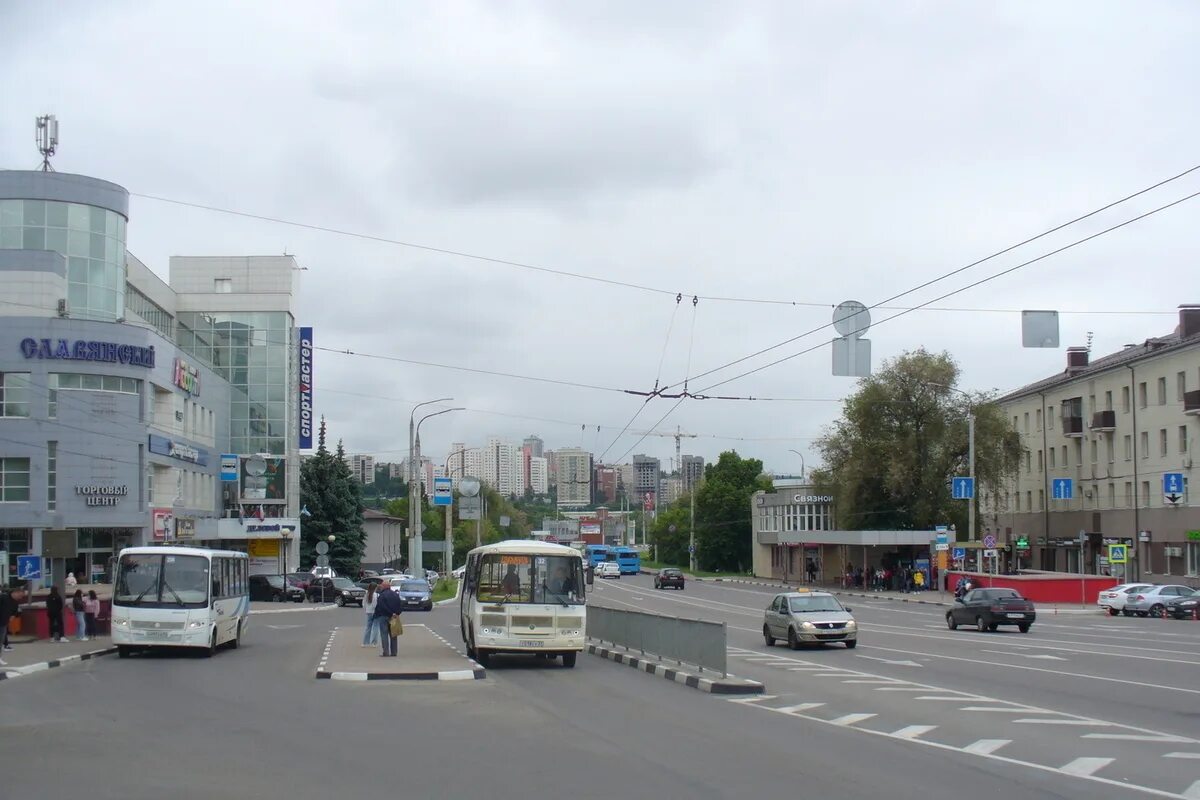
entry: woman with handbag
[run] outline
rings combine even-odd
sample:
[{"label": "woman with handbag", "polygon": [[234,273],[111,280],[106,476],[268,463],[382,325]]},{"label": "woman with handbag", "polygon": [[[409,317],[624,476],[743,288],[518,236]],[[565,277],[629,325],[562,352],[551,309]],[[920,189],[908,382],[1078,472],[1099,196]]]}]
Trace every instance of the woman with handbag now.
[{"label": "woman with handbag", "polygon": [[399,596],[391,587],[391,582],[385,580],[382,584],[376,603],[374,618],[378,624],[384,657],[397,655],[397,639],[403,632],[400,616],[402,609],[402,602]]},{"label": "woman with handbag", "polygon": [[374,615],[378,597],[375,584],[370,584],[367,589],[363,604],[366,619],[361,647],[370,647],[377,642],[379,635],[379,628]]}]

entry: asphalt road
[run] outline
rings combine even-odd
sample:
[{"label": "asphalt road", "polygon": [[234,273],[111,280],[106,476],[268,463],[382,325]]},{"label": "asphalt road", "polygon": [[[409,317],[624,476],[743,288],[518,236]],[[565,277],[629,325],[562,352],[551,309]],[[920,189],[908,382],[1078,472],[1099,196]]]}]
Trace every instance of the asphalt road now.
[{"label": "asphalt road", "polygon": [[[779,646],[767,654],[750,615],[766,595],[705,586],[657,596],[642,578],[599,586],[593,596],[597,602],[631,602],[698,616],[729,618],[738,673],[766,680],[771,697],[745,704],[714,697],[587,655],[574,670],[536,660],[497,658],[485,681],[402,683],[317,681],[313,672],[331,626],[361,624],[358,608],[255,615],[244,647],[207,659],[173,655],[85,662],[0,683],[0,797],[43,796],[106,798],[419,797],[523,796],[709,798],[768,796],[935,800],[964,797],[1081,798],[1100,800],[1144,795],[1119,781],[1104,783],[1025,765],[1027,736],[1043,748],[1067,746],[1055,740],[1084,733],[1083,728],[1028,725],[1022,732],[1007,713],[970,717],[954,702],[918,701],[934,690],[886,693],[875,688],[918,688],[892,680],[929,680],[933,668],[968,681],[973,668],[959,661],[913,669],[863,657],[932,662],[932,648],[917,657],[868,648],[877,642],[921,653],[928,645],[969,656],[968,639],[994,641],[1010,637],[962,633],[962,642],[911,640],[873,630],[877,622],[922,630],[927,618],[863,607],[864,645],[853,653],[843,649],[792,653]],[[949,728],[975,725],[974,738],[1014,739],[989,758],[934,744]],[[1182,792],[1200,762],[1159,756],[1157,783]],[[457,641],[456,609],[410,615]],[[1183,696],[1194,710],[1193,695],[1178,695],[1153,713],[1186,720]],[[1127,747],[1161,751],[1142,742],[1096,740],[1097,755]],[[894,731],[916,724],[939,726],[914,740],[869,731]],[[1012,680],[1013,693],[1044,680],[1030,672]],[[882,680],[862,675],[895,675],[885,684],[845,684],[843,680]],[[1193,638],[1172,642],[1171,649],[1200,649]],[[1169,746],[1190,754],[1200,750],[1191,740]],[[827,703],[808,711],[783,710],[804,702]],[[875,713],[874,717],[851,723],[849,713]],[[1127,669],[1137,679],[1141,663]]]},{"label": "asphalt road", "polygon": [[877,599],[846,598],[860,625],[860,645],[852,652],[838,644],[792,652],[782,643],[768,649],[761,634],[763,612],[776,590],[756,586],[692,582],[684,592],[654,590],[649,576],[603,582],[592,592],[595,603],[726,622],[732,672],[766,683],[768,698],[737,703],[740,713],[796,718],[797,725],[855,729],[862,739],[905,739],[912,749],[959,753],[1074,779],[1090,797],[1105,786],[1143,787],[1169,796],[1200,797],[1200,684],[1195,680],[1200,662],[1200,623],[1091,615],[1043,615],[1028,635],[1003,629],[995,633],[947,629],[944,608]]}]

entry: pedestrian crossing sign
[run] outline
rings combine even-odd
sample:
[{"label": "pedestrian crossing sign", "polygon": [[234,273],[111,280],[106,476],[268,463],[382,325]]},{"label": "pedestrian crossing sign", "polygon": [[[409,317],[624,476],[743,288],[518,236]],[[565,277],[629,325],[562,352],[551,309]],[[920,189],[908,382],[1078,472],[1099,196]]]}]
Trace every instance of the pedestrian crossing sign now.
[{"label": "pedestrian crossing sign", "polygon": [[1127,545],[1121,544],[1109,545],[1109,561],[1114,564],[1122,564],[1127,563]]}]

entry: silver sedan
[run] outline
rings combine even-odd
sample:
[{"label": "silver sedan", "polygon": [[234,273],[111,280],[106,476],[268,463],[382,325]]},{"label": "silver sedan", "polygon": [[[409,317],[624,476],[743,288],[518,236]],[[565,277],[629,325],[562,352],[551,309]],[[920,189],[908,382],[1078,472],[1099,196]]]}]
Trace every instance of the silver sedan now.
[{"label": "silver sedan", "polygon": [[848,649],[857,646],[857,624],[850,612],[850,608],[843,606],[831,593],[802,591],[778,594],[764,613],[763,634],[767,646],[773,646],[777,639],[784,639],[792,649],[799,649],[802,644],[821,644],[831,642],[843,642]]}]

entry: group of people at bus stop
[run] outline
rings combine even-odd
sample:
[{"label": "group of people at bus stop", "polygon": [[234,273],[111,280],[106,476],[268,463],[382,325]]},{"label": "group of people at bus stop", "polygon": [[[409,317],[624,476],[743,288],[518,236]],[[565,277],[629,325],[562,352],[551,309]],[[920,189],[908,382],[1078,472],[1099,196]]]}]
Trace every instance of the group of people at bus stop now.
[{"label": "group of people at bus stop", "polygon": [[[96,636],[97,624],[100,615],[101,605],[95,590],[89,590],[86,595],[78,588],[73,574],[69,574],[65,582],[67,592],[75,591],[67,599],[57,585],[51,585],[45,600],[45,607],[49,629],[49,639],[54,642],[66,642],[64,618],[68,602],[76,623],[76,641],[86,641]],[[0,653],[14,650],[8,639],[11,620],[19,615],[22,604],[30,597],[26,589],[18,587],[10,590],[0,589]],[[0,667],[7,664],[0,656]]]}]

